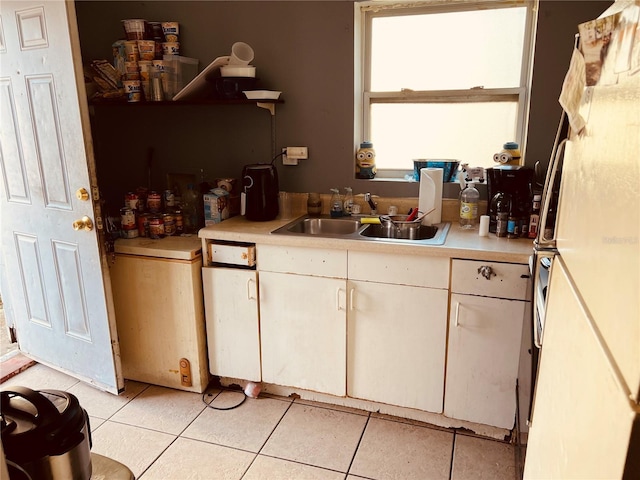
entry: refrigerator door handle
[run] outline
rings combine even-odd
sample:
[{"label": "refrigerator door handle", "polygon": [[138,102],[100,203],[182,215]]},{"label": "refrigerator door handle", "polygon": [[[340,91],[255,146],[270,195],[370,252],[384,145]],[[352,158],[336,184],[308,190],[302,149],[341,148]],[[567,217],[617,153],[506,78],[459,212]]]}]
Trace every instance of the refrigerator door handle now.
[{"label": "refrigerator door handle", "polygon": [[542,202],[543,202],[540,218],[539,234],[536,243],[539,248],[544,248],[555,247],[555,232],[554,237],[549,239],[545,237],[545,228],[548,216],[551,199],[553,195],[553,187],[558,169],[560,156],[562,155],[565,146],[568,139],[564,138],[559,144],[554,157],[553,162],[548,171],[544,189]]},{"label": "refrigerator door handle", "polygon": [[[549,258],[553,260],[557,252],[553,251],[537,251],[534,256],[533,277],[534,275],[533,288],[533,340],[536,348],[541,349],[542,347],[542,340],[544,329],[544,321],[546,313],[546,306],[547,302],[546,298],[541,298],[542,292],[542,288],[540,288],[541,275],[540,268],[540,261],[544,258]],[[538,322],[540,322],[540,332],[538,329]]]}]

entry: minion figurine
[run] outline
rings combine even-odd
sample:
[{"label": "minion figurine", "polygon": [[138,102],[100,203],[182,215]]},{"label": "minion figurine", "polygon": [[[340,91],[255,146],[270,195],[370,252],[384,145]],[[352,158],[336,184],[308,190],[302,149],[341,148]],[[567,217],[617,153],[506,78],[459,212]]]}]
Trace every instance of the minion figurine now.
[{"label": "minion figurine", "polygon": [[377,173],[377,169],[375,163],[375,152],[371,142],[366,141],[361,143],[359,148],[356,153],[356,178],[361,179],[373,179]]}]

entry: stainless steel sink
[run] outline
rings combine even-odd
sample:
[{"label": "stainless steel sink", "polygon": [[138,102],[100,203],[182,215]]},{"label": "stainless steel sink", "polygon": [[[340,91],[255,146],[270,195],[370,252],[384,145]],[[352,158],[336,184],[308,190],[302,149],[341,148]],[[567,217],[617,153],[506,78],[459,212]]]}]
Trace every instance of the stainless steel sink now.
[{"label": "stainless steel sink", "polygon": [[366,241],[372,242],[377,241],[424,245],[444,245],[451,223],[443,223],[430,226],[421,226],[414,239],[396,237],[397,233],[392,229],[385,228],[378,224],[363,224],[359,217],[349,217],[333,218],[328,216],[314,217],[304,216],[289,223],[271,232],[273,234],[295,236],[311,236]]},{"label": "stainless steel sink", "polygon": [[304,218],[289,225],[287,231],[294,233],[300,233],[314,235],[342,235],[356,233],[362,226],[359,220],[344,218],[314,218]]}]

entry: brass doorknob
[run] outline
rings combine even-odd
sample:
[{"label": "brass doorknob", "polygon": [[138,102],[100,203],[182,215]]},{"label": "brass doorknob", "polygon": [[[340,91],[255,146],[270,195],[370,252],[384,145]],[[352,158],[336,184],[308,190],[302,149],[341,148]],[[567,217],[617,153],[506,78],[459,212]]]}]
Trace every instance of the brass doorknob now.
[{"label": "brass doorknob", "polygon": [[84,188],[79,188],[76,192],[76,196],[78,200],[84,201],[88,201],[90,197],[89,196],[89,192]]},{"label": "brass doorknob", "polygon": [[73,222],[73,229],[77,231],[82,230],[91,231],[93,228],[93,223],[91,219],[87,216],[83,216],[82,219],[77,220]]}]

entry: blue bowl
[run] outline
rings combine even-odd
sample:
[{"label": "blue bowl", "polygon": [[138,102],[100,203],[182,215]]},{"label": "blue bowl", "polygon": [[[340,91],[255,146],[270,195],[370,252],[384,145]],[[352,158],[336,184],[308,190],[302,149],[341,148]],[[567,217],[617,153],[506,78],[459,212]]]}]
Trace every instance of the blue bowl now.
[{"label": "blue bowl", "polygon": [[453,160],[424,160],[414,160],[414,173],[413,171],[414,180],[420,181],[420,169],[425,168],[443,168],[443,181],[444,183],[456,181],[457,172],[459,165],[459,161]]}]

